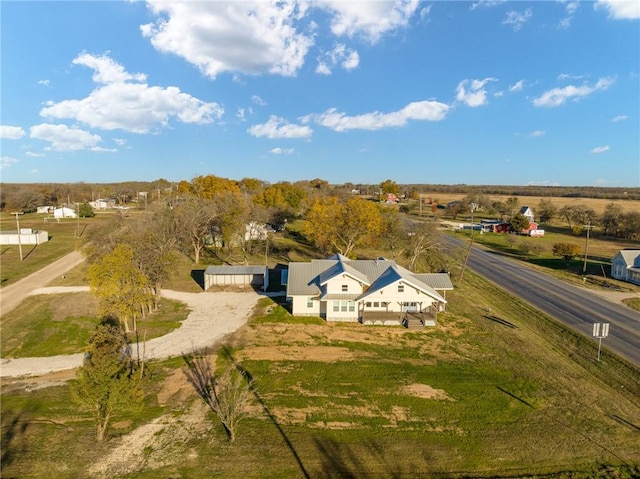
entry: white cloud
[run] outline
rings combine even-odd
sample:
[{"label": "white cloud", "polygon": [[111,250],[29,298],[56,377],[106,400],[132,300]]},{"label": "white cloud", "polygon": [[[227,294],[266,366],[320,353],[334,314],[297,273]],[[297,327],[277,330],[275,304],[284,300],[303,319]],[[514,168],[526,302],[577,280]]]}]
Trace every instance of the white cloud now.
[{"label": "white cloud", "polygon": [[567,28],[570,26],[574,16],[580,5],[578,1],[570,1],[560,0],[565,4],[565,8],[567,16],[559,22],[559,28]]},{"label": "white cloud", "polygon": [[40,115],[46,118],[71,119],[84,123],[94,128],[109,130],[120,129],[137,133],[148,133],[158,126],[168,126],[170,118],[174,118],[183,123],[206,124],[220,118],[224,111],[218,104],[213,102],[207,103],[181,91],[176,87],[164,88],[130,81],[145,78],[142,74],[130,75],[119,65],[107,57],[93,57],[87,54],[82,54],[73,62],[91,67],[95,72],[93,80],[103,84],[92,91],[88,97],[78,100],[64,100],[58,103],[48,102],[46,107],[41,110]]},{"label": "white cloud", "polygon": [[508,12],[505,18],[502,23],[508,25],[512,25],[514,31],[519,31],[525,23],[529,21],[533,15],[533,11],[529,8],[523,12],[518,12],[514,10]]},{"label": "white cloud", "polygon": [[125,145],[127,141],[124,139],[118,138],[114,138],[114,142],[118,145],[120,146],[124,146]]},{"label": "white cloud", "polygon": [[574,75],[563,73],[562,73],[557,76],[558,81],[559,80],[563,80],[574,79],[578,80],[583,78],[586,76],[582,75]]},{"label": "white cloud", "polygon": [[626,115],[619,115],[615,117],[610,121],[614,122],[618,122],[626,120],[629,117]]},{"label": "white cloud", "polygon": [[76,57],[71,64],[85,66],[94,70],[92,78],[94,82],[103,84],[116,83],[123,83],[132,80],[138,82],[142,82],[146,81],[146,75],[141,73],[131,74],[125,71],[124,67],[105,55],[99,56],[89,54],[85,52]]},{"label": "white cloud", "polygon": [[565,87],[552,89],[545,92],[539,97],[534,99],[532,103],[537,107],[555,107],[564,104],[567,100],[572,99],[575,101],[579,100],[600,90],[604,90],[613,84],[614,79],[608,78],[601,78],[597,83],[592,86],[585,85],[577,86],[570,85]]},{"label": "white cloud", "polygon": [[420,9],[419,17],[420,16],[421,21],[428,21],[428,17],[431,11],[432,4]]},{"label": "white cloud", "polygon": [[331,30],[337,36],[346,36],[350,37],[361,36],[372,43],[376,43],[385,33],[408,26],[410,20],[420,4],[419,0],[384,0],[359,2],[355,1],[333,0],[319,0],[313,4],[330,12],[333,16],[331,23]]},{"label": "white cloud", "polygon": [[296,151],[292,148],[283,148],[277,147],[270,150],[270,153],[275,154],[292,154]]},{"label": "white cloud", "polygon": [[4,169],[5,168],[10,167],[14,164],[18,163],[20,161],[12,157],[6,156],[2,156],[0,159],[0,169]]},{"label": "white cloud", "polygon": [[24,154],[28,157],[37,158],[41,157],[45,157],[46,155],[42,153],[39,153],[28,151]]},{"label": "white cloud", "polygon": [[343,68],[348,71],[352,70],[358,67],[359,63],[359,55],[357,51],[346,47],[344,44],[337,44],[333,49],[333,50],[325,52],[319,60],[318,66],[316,68],[316,73],[327,75],[331,74],[334,67],[339,64]]},{"label": "white cloud", "polygon": [[529,133],[529,136],[536,137],[541,137],[546,135],[546,132],[541,130],[537,130]]},{"label": "white cloud", "polygon": [[160,52],[176,54],[199,68],[202,73],[213,79],[222,72],[240,72],[250,74],[269,73],[292,77],[304,63],[304,59],[313,41],[312,37],[298,31],[297,24],[305,16],[307,2],[298,3],[293,0],[285,0],[277,2],[253,1],[221,2],[168,2],[161,0],[148,0],[147,5],[157,17],[155,22],[140,26],[142,34],[150,39],[153,46]]},{"label": "white cloud", "polygon": [[258,105],[262,106],[266,106],[267,104],[267,102],[263,100],[260,96],[256,95],[252,95],[252,102]]},{"label": "white cloud", "polygon": [[487,92],[484,86],[491,81],[497,81],[497,79],[495,78],[490,77],[483,80],[473,80],[465,79],[459,83],[456,89],[456,100],[465,104],[471,107],[478,107],[487,104]]},{"label": "white cloud", "polygon": [[419,102],[412,102],[400,110],[389,113],[374,112],[353,116],[347,116],[345,113],[339,112],[334,108],[330,109],[319,115],[311,115],[316,123],[329,128],[335,131],[342,132],[355,129],[368,130],[378,130],[384,128],[405,126],[411,120],[436,121],[440,121],[444,119],[451,106],[435,101],[421,101]]},{"label": "white cloud", "polygon": [[50,80],[46,80],[46,79],[44,80],[40,80],[36,83],[43,86],[49,86],[50,84]]},{"label": "white cloud", "polygon": [[640,18],[640,3],[636,0],[597,0],[593,7],[596,9],[605,9],[609,12],[609,17],[616,19],[636,19]]},{"label": "white cloud", "polygon": [[46,150],[65,151],[92,150],[98,148],[97,144],[103,140],[99,136],[77,128],[70,128],[66,125],[58,124],[50,124],[45,123],[30,127],[30,137],[48,142],[52,145]]},{"label": "white cloud", "polygon": [[479,0],[479,1],[472,3],[470,9],[474,10],[481,7],[485,8],[488,7],[492,7],[500,4],[505,3],[506,0]]},{"label": "white cloud", "polygon": [[0,128],[0,138],[5,139],[13,139],[13,140],[22,138],[26,134],[23,128],[15,126],[1,125]]},{"label": "white cloud", "polygon": [[601,146],[594,148],[590,151],[590,153],[595,154],[599,154],[608,151],[610,148],[611,147],[607,145],[605,146]]},{"label": "white cloud", "polygon": [[524,86],[524,80],[520,80],[514,84],[509,86],[509,91],[512,92],[518,92],[522,90]]},{"label": "white cloud", "polygon": [[279,117],[272,115],[266,123],[262,124],[254,125],[247,130],[250,135],[257,137],[266,137],[272,139],[295,138],[308,138],[312,136],[313,130],[307,126],[291,124]]}]

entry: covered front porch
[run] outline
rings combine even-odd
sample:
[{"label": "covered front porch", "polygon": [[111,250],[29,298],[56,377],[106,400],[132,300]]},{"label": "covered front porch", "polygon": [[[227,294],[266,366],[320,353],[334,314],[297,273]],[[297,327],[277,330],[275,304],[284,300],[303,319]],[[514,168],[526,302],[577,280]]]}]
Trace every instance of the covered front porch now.
[{"label": "covered front porch", "polygon": [[367,325],[394,325],[407,327],[409,329],[420,329],[426,327],[432,327],[436,325],[437,313],[437,307],[435,304],[422,311],[377,311],[363,310],[360,317],[361,323]]}]

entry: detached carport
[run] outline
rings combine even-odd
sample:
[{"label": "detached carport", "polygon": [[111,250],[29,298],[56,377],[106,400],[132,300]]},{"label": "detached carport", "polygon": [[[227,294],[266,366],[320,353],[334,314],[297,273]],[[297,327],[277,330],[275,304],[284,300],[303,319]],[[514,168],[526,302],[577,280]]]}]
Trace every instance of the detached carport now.
[{"label": "detached carport", "polygon": [[265,291],[268,286],[268,267],[264,266],[228,266],[209,266],[206,270],[204,276],[204,285],[206,290],[213,286],[218,286],[222,287],[229,286],[236,286],[244,288],[249,287],[255,288],[260,287]]}]

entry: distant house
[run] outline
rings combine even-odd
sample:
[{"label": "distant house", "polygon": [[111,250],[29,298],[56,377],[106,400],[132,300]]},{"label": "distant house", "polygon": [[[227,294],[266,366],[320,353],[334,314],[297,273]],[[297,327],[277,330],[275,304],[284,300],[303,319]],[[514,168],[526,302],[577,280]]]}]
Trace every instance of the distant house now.
[{"label": "distant house", "polygon": [[54,218],[76,218],[77,216],[76,212],[74,209],[67,207],[61,207],[60,208],[56,208],[53,212]]},{"label": "distant house", "polygon": [[399,199],[397,195],[393,193],[388,193],[385,198],[386,203],[398,203],[399,201]]},{"label": "distant house", "polygon": [[48,231],[34,230],[30,228],[21,228],[20,231],[0,231],[0,245],[37,245],[49,241]]},{"label": "distant house", "polygon": [[54,206],[50,205],[46,205],[42,206],[38,206],[36,209],[36,213],[42,214],[46,214],[50,213],[54,210]]},{"label": "distant house", "polygon": [[97,199],[88,203],[95,210],[113,209],[116,205],[116,200],[113,198],[108,198],[104,199]]},{"label": "distant house", "polygon": [[497,220],[491,220],[493,221],[486,220],[482,220],[480,224],[483,232],[500,233],[508,233],[510,228],[509,223]]},{"label": "distant house", "polygon": [[269,280],[268,267],[264,266],[236,266],[225,265],[221,266],[210,266],[205,270],[204,279],[204,286],[206,290],[213,286],[218,286],[222,287],[229,286],[237,286],[243,288],[249,287],[267,289]]},{"label": "distant house", "polygon": [[534,222],[535,218],[534,212],[531,208],[527,206],[523,206],[520,210],[519,213],[526,217],[530,222]]},{"label": "distant house", "polygon": [[614,257],[612,261],[611,276],[616,279],[640,285],[640,249],[625,249],[619,251]]},{"label": "distant house", "polygon": [[323,260],[313,260],[309,262],[289,262],[286,295],[292,306],[292,315],[319,316],[327,321],[338,322],[360,322],[364,324],[395,325],[404,325],[408,327],[433,326],[438,312],[443,311],[447,302],[444,296],[447,290],[453,289],[448,273],[416,274],[398,265],[395,261],[382,258],[374,260],[351,260],[341,255],[335,255]]}]

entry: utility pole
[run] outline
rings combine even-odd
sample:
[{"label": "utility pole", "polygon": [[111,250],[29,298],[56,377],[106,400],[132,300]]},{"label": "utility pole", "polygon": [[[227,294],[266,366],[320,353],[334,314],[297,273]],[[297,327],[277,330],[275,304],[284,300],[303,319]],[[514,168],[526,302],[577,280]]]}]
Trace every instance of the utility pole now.
[{"label": "utility pole", "polygon": [[76,203],[76,207],[77,211],[76,210],[77,216],[77,223],[76,234],[76,238],[79,238],[80,236],[80,229],[79,220],[80,216],[79,211],[79,203]]},{"label": "utility pole", "polygon": [[16,219],[17,232],[18,238],[19,253],[20,257],[20,261],[23,261],[23,254],[21,242],[21,235],[19,221],[19,215],[25,214],[22,212],[13,212],[10,214],[15,215]]},{"label": "utility pole", "polygon": [[584,229],[585,227],[587,231],[586,235],[585,248],[585,250],[583,268],[583,272],[582,270],[583,275],[586,274],[587,268],[588,243],[590,234],[590,231],[593,227],[590,222],[586,225],[583,225]]}]

